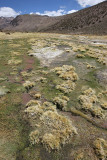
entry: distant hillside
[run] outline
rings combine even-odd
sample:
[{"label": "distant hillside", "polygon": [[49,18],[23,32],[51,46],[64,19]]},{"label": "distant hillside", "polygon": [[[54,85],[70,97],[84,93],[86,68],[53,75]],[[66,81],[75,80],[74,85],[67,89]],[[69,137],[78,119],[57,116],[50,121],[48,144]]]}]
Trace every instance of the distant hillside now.
[{"label": "distant hillside", "polygon": [[8,24],[15,18],[11,17],[0,17],[0,29],[2,29],[6,27],[7,25],[8,27]]},{"label": "distant hillside", "polygon": [[84,33],[101,34],[107,34],[107,1],[106,1],[97,5],[87,8],[71,14],[63,16],[63,19],[59,20],[56,24],[49,27],[45,30],[42,31],[52,32],[69,33]]},{"label": "distant hillside", "polygon": [[8,26],[9,27],[5,27],[5,30],[16,31],[28,32],[31,31],[29,32],[35,31],[37,32],[43,29],[47,28],[52,25],[56,23],[57,21],[58,23],[58,17],[40,16],[42,15],[31,15],[27,14],[29,15],[25,14],[27,15],[20,15],[16,17],[16,18],[12,20]]},{"label": "distant hillside", "polygon": [[74,13],[62,16],[57,17],[53,17],[36,15],[20,15],[18,16],[9,23],[7,27],[6,25],[3,30],[6,31],[13,31],[32,32],[49,32],[66,33],[70,33],[89,34],[107,34],[107,1],[105,1],[96,5],[79,11]]}]

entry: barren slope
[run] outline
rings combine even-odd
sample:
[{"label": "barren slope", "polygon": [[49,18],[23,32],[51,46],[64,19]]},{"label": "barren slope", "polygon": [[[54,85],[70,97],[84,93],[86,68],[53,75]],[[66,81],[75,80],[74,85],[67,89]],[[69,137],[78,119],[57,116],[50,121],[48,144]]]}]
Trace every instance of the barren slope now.
[{"label": "barren slope", "polygon": [[58,21],[58,18],[45,16],[35,15],[21,15],[19,16],[18,16],[10,22],[9,26],[5,28],[5,30],[16,31],[29,32],[34,31],[38,31],[42,29],[44,29],[54,24]]},{"label": "barren slope", "polygon": [[13,31],[32,32],[32,31],[41,32],[48,32],[67,33],[77,33],[82,34],[80,33],[89,34],[107,34],[107,1],[105,1],[94,6],[78,11],[78,12],[62,16],[57,17],[53,17],[36,15],[22,15],[18,16],[13,20],[11,22],[8,26],[4,28],[5,32],[6,30]]},{"label": "barren slope", "polygon": [[87,8],[79,11],[75,13],[63,16],[63,19],[58,21],[56,24],[50,27],[43,31],[53,32],[68,33],[82,33],[103,34],[107,34],[107,1],[106,1],[92,7]]},{"label": "barren slope", "polygon": [[14,18],[12,17],[0,17],[0,29],[2,29],[8,25]]}]

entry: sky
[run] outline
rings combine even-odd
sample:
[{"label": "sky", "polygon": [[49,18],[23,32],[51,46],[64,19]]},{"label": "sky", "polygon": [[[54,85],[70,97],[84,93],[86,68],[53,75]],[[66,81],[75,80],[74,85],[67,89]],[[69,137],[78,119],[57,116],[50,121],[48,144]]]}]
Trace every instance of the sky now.
[{"label": "sky", "polygon": [[16,17],[17,15],[24,14],[37,14],[41,15],[56,16],[60,16],[66,14],[72,13],[87,7],[92,6],[99,3],[105,1],[103,0],[0,0],[0,17]]}]

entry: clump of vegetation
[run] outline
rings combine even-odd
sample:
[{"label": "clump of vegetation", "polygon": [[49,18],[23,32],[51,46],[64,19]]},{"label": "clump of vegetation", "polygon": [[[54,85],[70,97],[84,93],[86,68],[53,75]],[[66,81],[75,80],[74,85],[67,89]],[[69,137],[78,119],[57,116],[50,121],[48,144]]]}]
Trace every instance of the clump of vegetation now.
[{"label": "clump of vegetation", "polygon": [[101,107],[106,110],[107,110],[107,102],[105,102],[101,104]]},{"label": "clump of vegetation", "polygon": [[56,111],[56,105],[55,105],[52,103],[47,101],[43,103],[44,110],[47,111],[47,110]]},{"label": "clump of vegetation", "polygon": [[100,99],[102,98],[103,94],[102,93],[98,93],[97,97]]},{"label": "clump of vegetation", "polygon": [[82,93],[83,94],[79,96],[79,101],[81,105],[81,108],[86,111],[90,111],[92,115],[93,115],[100,118],[104,118],[105,116],[104,112],[100,106],[97,96],[95,95],[95,91],[90,88],[86,90]]},{"label": "clump of vegetation", "polygon": [[70,65],[71,66],[67,65],[63,65],[62,67],[56,67],[54,70],[59,77],[65,80],[77,81],[78,80],[78,76],[75,72],[75,68],[74,67]]},{"label": "clump of vegetation", "polygon": [[62,84],[58,84],[56,87],[56,89],[57,89],[65,93],[69,93],[73,91],[75,88],[76,84],[73,82],[69,80],[66,81],[65,80]]},{"label": "clump of vegetation", "polygon": [[7,78],[0,78],[0,82],[7,80]]},{"label": "clump of vegetation", "polygon": [[72,50],[69,49],[64,50],[68,53]]},{"label": "clump of vegetation", "polygon": [[94,146],[95,152],[99,159],[104,160],[106,160],[107,156],[107,141],[102,138],[99,138],[94,141]]},{"label": "clump of vegetation", "polygon": [[86,62],[87,68],[88,69],[95,69],[97,67],[90,65],[90,64]]},{"label": "clump of vegetation", "polygon": [[100,100],[103,96],[107,96],[107,90],[106,90],[104,91],[103,91],[99,93],[98,94],[97,96]]},{"label": "clump of vegetation", "polygon": [[101,52],[101,53],[91,48],[91,49],[88,50],[85,54],[92,58],[94,58],[100,63],[104,65],[107,65],[106,57],[105,52]]},{"label": "clump of vegetation", "polygon": [[14,72],[10,72],[10,75],[17,75],[19,73],[15,71]]},{"label": "clump of vegetation", "polygon": [[87,64],[87,69],[91,69],[94,68],[95,70],[96,67],[89,64]]},{"label": "clump of vegetation", "polygon": [[82,54],[77,54],[76,57],[79,58],[84,58],[86,56]]},{"label": "clump of vegetation", "polygon": [[102,94],[107,96],[107,90],[103,91],[102,90]]},{"label": "clump of vegetation", "polygon": [[103,50],[104,51],[100,51],[94,47],[90,46],[79,45],[78,48],[74,43],[73,45],[73,49],[71,49],[75,52],[80,52],[78,53],[84,52],[84,55],[80,54],[77,55],[78,58],[85,58],[82,56],[87,56],[87,55],[92,58],[94,58],[100,63],[104,65],[107,65],[107,59],[106,61],[107,56],[106,52]]},{"label": "clump of vegetation", "polygon": [[78,48],[75,46],[74,45],[72,49],[74,52],[78,52]]},{"label": "clump of vegetation", "polygon": [[40,72],[43,74],[46,75],[50,72],[44,70]]},{"label": "clump of vegetation", "polygon": [[40,80],[42,83],[46,83],[47,81],[47,79],[43,77],[41,77]]},{"label": "clump of vegetation", "polygon": [[84,153],[82,152],[78,154],[78,152],[74,160],[84,160]]},{"label": "clump of vegetation", "polygon": [[22,71],[21,74],[22,77],[25,78],[29,77],[33,74],[26,72],[28,71]]},{"label": "clump of vegetation", "polygon": [[8,64],[11,65],[18,65],[22,63],[22,60],[15,59],[14,56],[12,59],[8,61]]},{"label": "clump of vegetation", "polygon": [[39,93],[35,94],[32,96],[36,99],[40,99],[41,98],[41,94]]},{"label": "clump of vegetation", "polygon": [[39,105],[39,102],[35,100],[30,100],[26,105],[26,107],[37,105]]},{"label": "clump of vegetation", "polygon": [[[44,146],[48,151],[55,150],[59,150],[61,147],[63,145],[70,142],[73,135],[77,134],[76,128],[72,125],[72,123],[69,119],[64,116],[59,114],[56,109],[56,106],[54,105],[50,102],[45,102],[41,105],[39,104],[31,106],[30,106],[27,108],[26,108],[25,112],[28,116],[32,125],[35,126],[36,126],[36,130],[32,131],[29,136],[30,140],[30,142],[32,145],[40,143],[44,145]],[[68,99],[69,98],[64,96],[63,99],[68,100]]]},{"label": "clump of vegetation", "polygon": [[98,57],[98,61],[97,59],[98,62],[104,64],[102,65],[106,65],[106,63],[105,58],[101,57]]},{"label": "clump of vegetation", "polygon": [[0,85],[0,96],[2,96],[8,93],[10,93],[9,89],[6,88],[6,86],[2,86],[2,88]]},{"label": "clump of vegetation", "polygon": [[13,51],[15,52],[11,52],[12,55],[19,56],[23,53],[19,52]]},{"label": "clump of vegetation", "polygon": [[37,130],[33,131],[32,131],[29,136],[31,144],[33,145],[39,143],[39,139],[40,141],[39,136],[39,131]]},{"label": "clump of vegetation", "polygon": [[53,101],[53,102],[57,107],[58,108],[62,110],[66,110],[66,107],[69,100],[69,98],[65,96],[61,96],[63,97],[55,97]]},{"label": "clump of vegetation", "polygon": [[85,52],[86,50],[84,46],[79,45],[78,47],[74,45],[73,44],[73,49],[71,49],[75,52]]},{"label": "clump of vegetation", "polygon": [[33,97],[35,99],[41,99],[42,96],[40,92],[33,90],[32,92],[32,89],[29,93],[31,97]]},{"label": "clump of vegetation", "polygon": [[78,76],[75,71],[75,68],[74,67],[70,65],[71,66],[67,65],[63,65],[62,67],[58,67],[54,68],[54,70],[52,71],[56,72],[57,75],[65,81],[61,84],[59,84],[56,86],[56,90],[57,89],[65,93],[69,93],[73,91],[71,90],[74,90],[76,85],[75,86],[75,81],[79,80],[78,79]]},{"label": "clump of vegetation", "polygon": [[30,81],[25,81],[25,83],[23,83],[23,86],[28,90],[34,87],[35,85],[35,83]]},{"label": "clump of vegetation", "polygon": [[31,106],[27,108],[26,107],[25,113],[27,113],[27,115],[30,119],[34,120],[32,119],[38,119],[38,121],[40,117],[43,113],[43,109],[42,106],[38,105],[33,105],[35,106]]},{"label": "clump of vegetation", "polygon": [[[57,141],[60,141],[56,144],[60,144],[58,146],[53,144],[55,150],[56,148],[56,150],[60,148],[60,146],[65,144],[69,142],[70,141],[70,137],[72,137],[74,133],[75,134],[77,133],[75,127],[73,127],[70,121],[71,120],[69,120],[65,117],[58,114],[57,112],[48,111],[44,113],[41,118],[40,118],[46,128],[48,127],[49,128],[49,132],[46,133],[50,133],[55,136],[54,139],[55,137]],[[48,145],[46,140],[46,144],[48,148],[49,151],[49,147],[51,150],[53,147],[52,148],[48,142]],[[49,142],[51,140],[49,136]],[[52,142],[53,140],[53,135],[52,137]],[[45,144],[45,140],[44,138],[44,142]],[[47,140],[48,138],[48,137],[46,138]]]},{"label": "clump of vegetation", "polygon": [[51,150],[49,149],[54,150],[59,150],[60,145],[60,141],[59,137],[56,136],[58,135],[54,135],[50,133],[46,133],[43,137],[42,142],[45,147],[49,152]]}]

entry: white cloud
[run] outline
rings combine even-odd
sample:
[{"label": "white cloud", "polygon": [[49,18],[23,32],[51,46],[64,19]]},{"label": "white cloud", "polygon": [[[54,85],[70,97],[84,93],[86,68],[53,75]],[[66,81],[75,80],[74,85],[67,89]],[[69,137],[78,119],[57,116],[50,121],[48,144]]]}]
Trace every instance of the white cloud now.
[{"label": "white cloud", "polygon": [[60,9],[65,9],[67,7],[65,6],[60,6]]},{"label": "white cloud", "polygon": [[74,10],[66,11],[64,9],[60,9],[56,11],[45,11],[42,13],[38,12],[34,13],[32,12],[29,14],[33,14],[44,15],[53,16],[51,17],[56,16],[61,16],[67,14],[73,13],[77,11],[78,10]]},{"label": "white cloud", "polygon": [[79,11],[77,10],[71,10],[66,13],[69,14]]},{"label": "white cloud", "polygon": [[105,1],[103,0],[77,0],[79,4],[83,7],[90,6],[92,6],[99,3]]},{"label": "white cloud", "polygon": [[36,14],[42,15],[55,16],[60,16],[65,14],[65,11],[62,9],[60,9],[56,11],[45,11],[42,13],[36,12]]},{"label": "white cloud", "polygon": [[13,9],[9,7],[1,7],[0,10],[0,17],[15,17],[21,13],[22,12],[17,12]]}]

